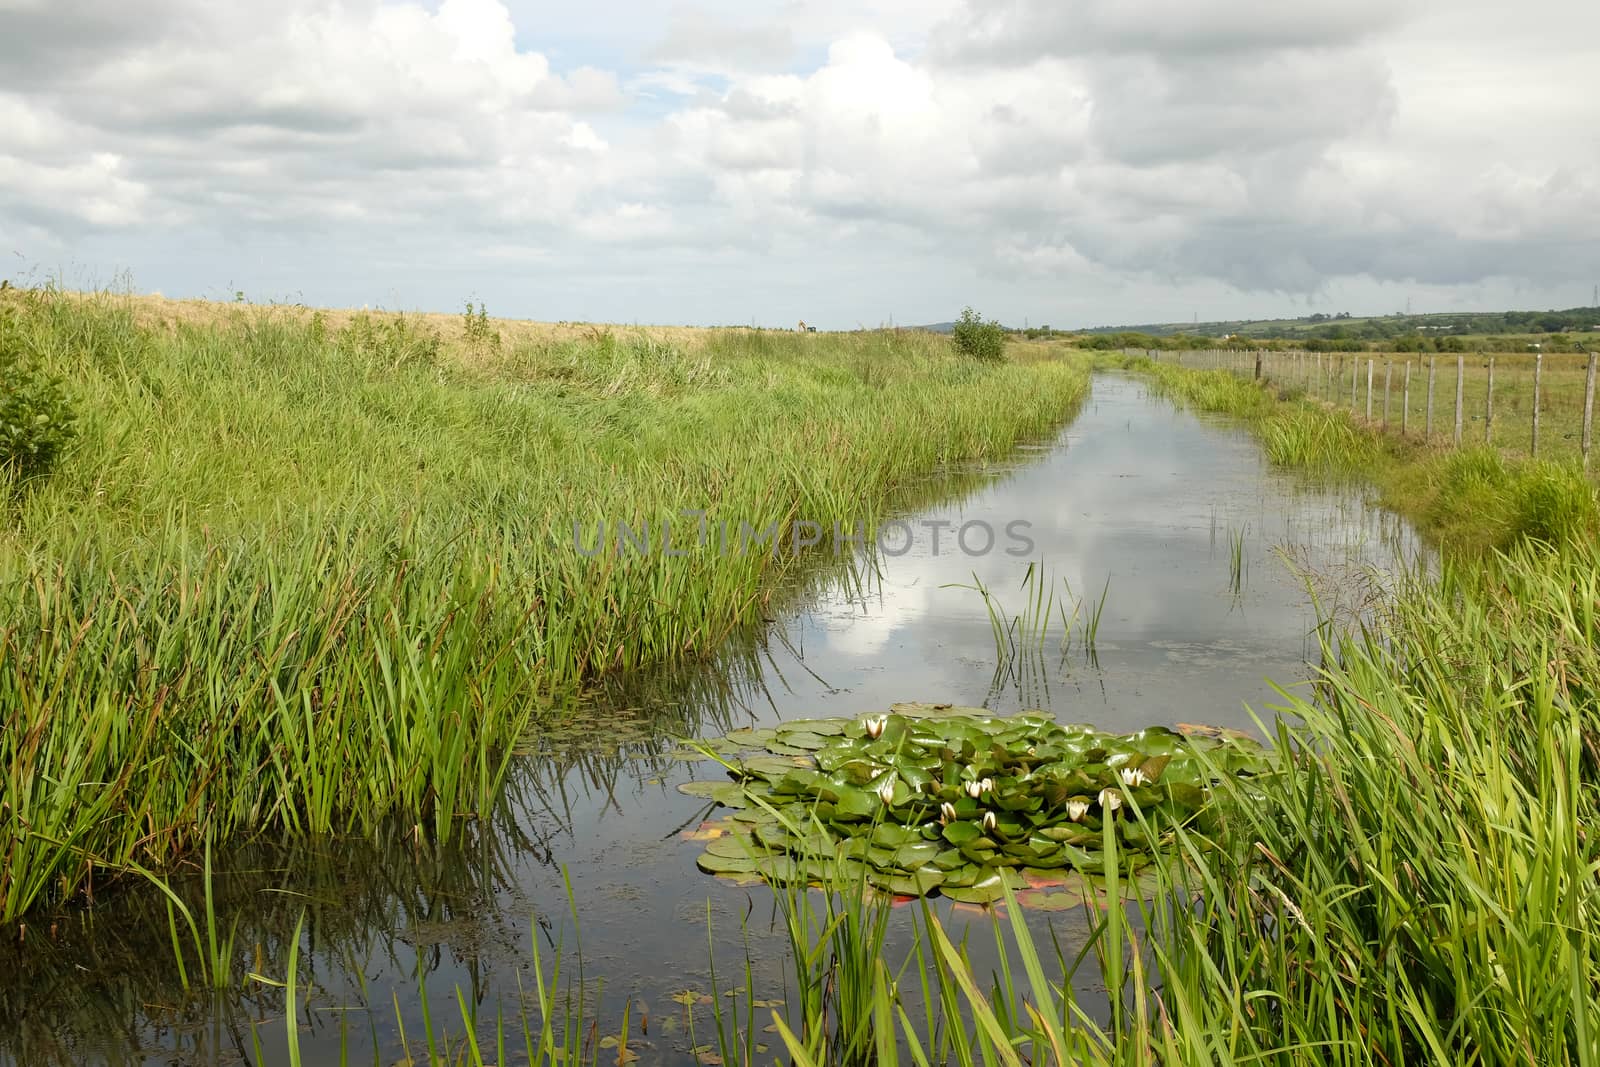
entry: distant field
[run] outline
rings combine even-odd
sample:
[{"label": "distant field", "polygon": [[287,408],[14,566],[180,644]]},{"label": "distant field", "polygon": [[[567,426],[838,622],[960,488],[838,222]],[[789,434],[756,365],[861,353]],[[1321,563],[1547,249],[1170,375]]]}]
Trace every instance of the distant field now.
[{"label": "distant field", "polygon": [[1574,351],[1578,345],[1600,348],[1600,308],[1576,308],[1549,312],[1444,313],[1315,319],[1310,318],[1149,324],[1123,327],[1102,327],[1074,332],[1089,338],[1124,335],[1129,347],[1138,347],[1140,334],[1160,344],[1186,337],[1203,338],[1214,344],[1230,336],[1243,343],[1273,341],[1285,344],[1346,341],[1361,342],[1375,351],[1445,349],[1439,346],[1461,346],[1469,350],[1520,352],[1537,343],[1549,351]]},{"label": "distant field", "polygon": [[[1489,359],[1482,353],[1463,356],[1463,444],[1491,443],[1513,457],[1531,455],[1535,356],[1526,353],[1494,355],[1493,417],[1488,409]],[[1385,368],[1393,366],[1389,422],[1391,429],[1398,430],[1404,420],[1410,433],[1421,434],[1426,426],[1427,381],[1430,359],[1435,367],[1435,437],[1453,437],[1458,360],[1453,354],[1378,357],[1374,363],[1374,420],[1382,421]],[[1540,457],[1547,458],[1573,457],[1579,454],[1587,361],[1581,354],[1544,355],[1540,386]],[[1333,391],[1338,405],[1349,407],[1349,359],[1339,363],[1340,388]],[[1358,355],[1358,409],[1365,414],[1365,364]],[[1409,418],[1404,407],[1405,363],[1412,365]]]}]

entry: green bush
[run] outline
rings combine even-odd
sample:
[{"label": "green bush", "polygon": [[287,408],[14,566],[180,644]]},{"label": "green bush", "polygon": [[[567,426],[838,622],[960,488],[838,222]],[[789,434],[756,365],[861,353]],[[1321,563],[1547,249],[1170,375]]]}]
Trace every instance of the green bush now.
[{"label": "green bush", "polygon": [[441,338],[421,320],[412,322],[403,315],[382,318],[362,313],[355,316],[336,336],[335,343],[340,352],[366,364],[376,371],[393,371],[434,368],[438,365],[442,346]]},{"label": "green bush", "polygon": [[1515,535],[1544,542],[1553,546],[1584,541],[1592,535],[1596,506],[1595,492],[1580,469],[1574,466],[1534,462],[1523,470],[1512,486],[1512,530]]},{"label": "green bush", "polygon": [[32,478],[46,473],[75,435],[75,418],[67,397],[58,380],[46,372],[32,353],[12,317],[0,317],[0,480]]},{"label": "green bush", "polygon": [[954,324],[953,335],[956,348],[966,355],[985,362],[999,362],[1004,361],[1005,331],[998,321],[984,321],[970,306],[963,310],[959,320]]}]

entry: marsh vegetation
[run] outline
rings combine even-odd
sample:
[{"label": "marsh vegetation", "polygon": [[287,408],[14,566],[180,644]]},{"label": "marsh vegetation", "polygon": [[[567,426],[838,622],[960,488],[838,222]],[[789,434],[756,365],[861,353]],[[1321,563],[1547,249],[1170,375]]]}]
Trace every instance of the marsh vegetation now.
[{"label": "marsh vegetation", "polygon": [[[1171,402],[1239,419],[1272,463],[1379,495],[1443,546],[1436,568],[1389,576],[1384,596],[1310,629],[1307,676],[1259,711],[1258,747],[1225,732],[1065,730],[1053,718],[884,704],[742,727],[726,694],[735,675],[772,677],[770,649],[736,653],[821,562],[802,553],[578,553],[571,523],[647,522],[698,509],[742,519],[878,521],[928,472],[968,460],[995,461],[1056,426],[1085,393],[1088,358],[984,364],[923,335],[520,335],[472,309],[449,328],[418,318],[247,311],[169,322],[128,301],[8,292],[0,303],[7,342],[71,409],[74,429],[46,472],[8,480],[0,554],[3,900],[8,928],[28,931],[0,1009],[5,1054],[24,1062],[141,1061],[149,1047],[129,1023],[181,1034],[200,1062],[591,1063],[999,1064],[1600,1063],[1600,847],[1587,829],[1600,821],[1600,566],[1594,486],[1577,466],[1387,433],[1303,392],[1160,364],[1132,368]],[[1103,684],[1129,630],[1138,576],[1060,576],[1015,560],[1004,584],[975,574],[966,595],[998,687],[1021,682],[1046,646]],[[604,839],[599,822],[629,788],[642,835],[609,846],[679,856],[607,897],[559,872],[548,834]],[[1198,575],[1219,627],[1270,591],[1255,514],[1227,517],[1223,569]],[[670,737],[704,738],[706,800],[741,804],[732,822],[669,808],[681,752]],[[606,991],[594,944],[611,938],[609,965],[675,959],[671,998]],[[695,949],[615,916],[652,894],[682,894],[673,921],[696,927]],[[86,983],[78,941],[120,968],[154,985]],[[627,690],[646,666],[686,662],[694,680],[667,690]],[[512,926],[489,900],[539,879],[546,889]],[[608,693],[605,723],[577,715],[572,692]],[[1149,717],[1176,722],[1187,710],[1184,681]],[[600,796],[596,814],[572,815],[571,782]],[[752,884],[736,890],[693,871],[694,858]],[[58,1033],[118,1034],[91,1051]],[[1178,610],[1176,571],[1155,610]]]}]

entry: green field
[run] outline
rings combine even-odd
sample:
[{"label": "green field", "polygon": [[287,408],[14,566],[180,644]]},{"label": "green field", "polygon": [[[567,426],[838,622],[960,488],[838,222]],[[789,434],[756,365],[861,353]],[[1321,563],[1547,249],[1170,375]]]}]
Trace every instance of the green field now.
[{"label": "green field", "polygon": [[948,463],[1005,457],[1019,440],[1050,432],[1086,391],[1086,369],[1051,359],[980,367],[926,334],[803,335],[754,332],[543,330],[472,320],[202,306],[13,289],[0,295],[0,343],[8,354],[63,381],[78,432],[48,475],[6,482],[0,559],[0,922],[134,868],[158,870],[206,836],[219,841],[259,828],[364,830],[391,818],[441,834],[493,800],[514,741],[531,722],[597,674],[711,652],[732,630],[759,622],[809,563],[804,552],[725,552],[693,542],[687,555],[576,552],[572,524],[651,524],[703,509],[714,522],[874,522],[909,484]]},{"label": "green field", "polygon": [[1561,310],[1403,314],[1364,316],[1318,314],[1296,318],[1147,324],[1072,331],[1089,339],[1115,340],[1118,347],[1181,347],[1185,338],[1217,343],[1230,338],[1237,343],[1272,343],[1284,347],[1299,347],[1314,342],[1350,342],[1362,350],[1427,352],[1466,351],[1521,353],[1541,344],[1546,352],[1574,352],[1580,347],[1600,349],[1600,308],[1579,308]]}]

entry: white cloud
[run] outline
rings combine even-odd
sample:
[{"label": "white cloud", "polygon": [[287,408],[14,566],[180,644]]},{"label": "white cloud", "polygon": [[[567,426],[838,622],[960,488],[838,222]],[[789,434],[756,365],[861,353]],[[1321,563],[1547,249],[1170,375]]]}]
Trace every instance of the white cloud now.
[{"label": "white cloud", "polygon": [[148,188],[121,175],[123,160],[111,153],[98,152],[81,161],[55,165],[42,164],[9,156],[0,156],[0,184],[29,207],[38,220],[67,220],[100,227],[125,227],[138,223],[148,200]]},{"label": "white cloud", "polygon": [[566,14],[518,0],[292,0],[272,7],[158,0],[134,12],[79,0],[0,0],[0,236],[36,263],[72,257],[103,272],[130,267],[137,283],[176,294],[251,272],[245,286],[292,288],[306,299],[365,303],[380,291],[443,308],[473,290],[505,312],[591,318],[791,322],[797,314],[829,325],[943,319],[967,301],[1007,318],[1076,322],[1149,321],[1198,300],[1206,317],[1285,308],[1289,296],[1426,292],[1446,301],[1577,303],[1600,268],[1600,104],[1585,43],[1600,33],[1600,8],[1534,0],[1513,10],[1487,0],[1283,4],[1238,0],[1199,6],[1174,0],[866,0],[789,0],[764,12],[725,0],[662,7],[621,0]]},{"label": "white cloud", "polygon": [[784,66],[792,59],[796,45],[788,27],[772,23],[741,23],[727,13],[692,6],[675,8],[665,36],[647,54],[651,61],[709,71],[761,71]]},{"label": "white cloud", "polygon": [[[259,223],[314,224],[317,218],[423,221],[444,202],[477,204],[477,214],[555,217],[574,208],[604,177],[593,164],[605,141],[577,112],[617,106],[621,99],[614,76],[587,68],[556,76],[542,54],[518,49],[508,11],[494,0],[446,0],[433,12],[417,4],[384,5],[368,1],[334,6],[302,2],[282,8],[221,9],[207,4],[172,12],[169,32],[143,47],[109,47],[99,64],[78,59],[74,75],[37,83],[24,77],[3,86],[34,115],[75,129],[76,170],[102,174],[108,192],[78,216],[93,224],[112,217],[125,225],[137,199],[195,225],[227,225],[237,215]],[[38,152],[6,139],[0,153],[16,169]],[[26,189],[5,192],[8,210],[25,208]]]}]

